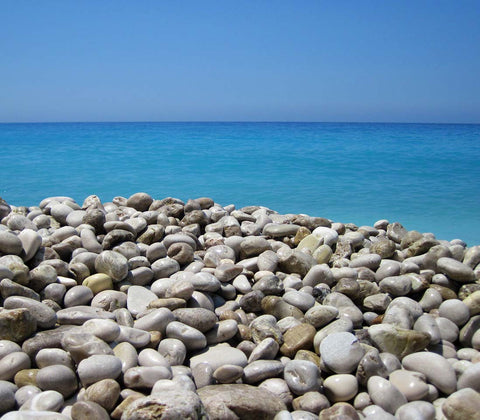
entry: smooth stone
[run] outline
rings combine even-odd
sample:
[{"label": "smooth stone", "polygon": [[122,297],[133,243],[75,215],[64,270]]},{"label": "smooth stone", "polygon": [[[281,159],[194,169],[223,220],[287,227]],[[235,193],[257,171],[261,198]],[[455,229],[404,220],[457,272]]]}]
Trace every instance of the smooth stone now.
[{"label": "smooth stone", "polygon": [[267,390],[249,385],[245,384],[223,384],[221,385],[213,385],[204,387],[198,390],[198,394],[205,408],[210,420],[232,420],[240,418],[236,413],[245,413],[246,418],[257,419],[266,418],[272,418],[279,412],[287,409],[282,400]]},{"label": "smooth stone", "polygon": [[480,392],[480,363],[477,362],[468,367],[458,378],[457,389],[470,388],[474,389],[475,391]]},{"label": "smooth stone", "polygon": [[70,307],[88,305],[92,300],[94,295],[91,289],[84,285],[78,285],[71,288],[65,293],[64,300],[64,307],[66,308]]},{"label": "smooth stone", "polygon": [[0,361],[0,380],[11,381],[18,372],[24,369],[28,369],[31,367],[31,363],[30,359],[27,354],[21,351],[14,351],[4,356]]},{"label": "smooth stone", "polygon": [[325,284],[329,286],[332,286],[334,282],[334,279],[332,271],[328,265],[324,263],[325,264],[315,264],[307,273],[303,278],[303,286],[309,286],[314,287],[320,284]]},{"label": "smooth stone", "polygon": [[73,370],[74,365],[71,357],[69,353],[62,349],[56,348],[46,348],[40,350],[35,357],[35,362],[38,368],[42,368],[53,365],[63,365]]},{"label": "smooth stone", "polygon": [[122,368],[122,372],[125,373],[129,369],[138,365],[138,356],[137,351],[133,345],[127,342],[121,342],[116,345],[113,349],[113,353],[121,362]]},{"label": "smooth stone", "polygon": [[480,315],[477,315],[471,318],[470,318],[468,322],[461,328],[459,336],[459,340],[461,345],[465,347],[471,347],[473,335],[480,329]]},{"label": "smooth stone", "polygon": [[276,318],[272,315],[266,314],[268,315],[262,315],[254,319],[249,325],[251,333],[251,337],[253,341],[257,344],[269,337],[273,338],[277,343],[282,344],[283,342],[283,336],[281,331],[277,324]]},{"label": "smooth stone", "polygon": [[82,360],[78,365],[77,371],[79,379],[84,386],[87,386],[104,379],[116,379],[122,372],[122,362],[120,358],[112,355],[93,355]]},{"label": "smooth stone", "polygon": [[412,401],[421,400],[428,395],[428,386],[426,382],[426,377],[421,373],[402,369],[400,370],[396,370],[390,373],[389,377],[389,381],[394,385],[404,394],[408,401]]},{"label": "smooth stone", "polygon": [[141,348],[147,346],[150,342],[152,336],[151,336],[150,332],[145,331],[137,328],[119,325],[120,332],[116,339],[117,342],[128,342],[136,348]]},{"label": "smooth stone", "polygon": [[71,420],[109,420],[110,418],[109,414],[103,407],[96,403],[91,401],[77,401],[72,405],[71,410]]},{"label": "smooth stone", "polygon": [[297,395],[301,395],[311,391],[318,391],[321,385],[320,369],[312,362],[301,360],[291,360],[286,363],[284,369],[284,378],[292,392]]},{"label": "smooth stone", "polygon": [[425,401],[413,401],[401,406],[396,412],[394,416],[400,420],[410,420],[414,419],[425,420],[435,420],[435,408],[433,404],[429,402]]},{"label": "smooth stone", "polygon": [[0,338],[6,340],[17,342],[22,342],[34,334],[37,329],[37,321],[28,309],[22,308],[9,310],[5,309],[0,311]]},{"label": "smooth stone", "polygon": [[[121,417],[121,420],[171,419],[185,419],[198,420],[208,418],[205,412],[205,409],[199,396],[195,392],[184,390],[183,392],[172,388],[172,390],[157,394],[137,399],[126,407]],[[209,419],[213,420],[212,415]]]},{"label": "smooth stone", "polygon": [[[356,373],[356,377],[360,385],[366,386],[369,378],[373,376],[378,376],[386,378],[388,377],[389,372],[380,355],[378,350],[376,348],[372,348],[367,351],[358,364]],[[400,362],[397,363],[400,365]]]},{"label": "smooth stone", "polygon": [[455,323],[458,327],[462,327],[469,319],[471,315],[469,307],[462,301],[458,299],[450,299],[445,301],[439,306],[438,310],[440,316],[448,319]]},{"label": "smooth stone", "polygon": [[57,320],[57,315],[54,310],[49,307],[45,304],[36,300],[30,298],[18,296],[11,296],[4,300],[3,305],[5,309],[13,309],[26,308],[37,322],[38,327],[43,329],[47,329],[52,328],[55,324]]},{"label": "smooth stone", "polygon": [[120,329],[119,325],[112,320],[106,319],[90,319],[85,322],[82,327],[85,331],[94,335],[99,338],[108,343],[116,340],[120,333]]},{"label": "smooth stone", "polygon": [[472,268],[465,264],[452,258],[446,257],[442,257],[437,260],[437,269],[442,273],[446,275],[451,279],[457,281],[461,283],[469,283],[475,281],[475,275]]},{"label": "smooth stone", "polygon": [[319,354],[320,350],[319,349],[321,342],[329,335],[338,332],[353,332],[353,324],[351,320],[347,318],[340,318],[328,324],[324,327],[318,330],[314,338],[314,347],[315,351]]},{"label": "smooth stone", "polygon": [[106,274],[102,273],[98,273],[90,276],[84,279],[82,285],[87,287],[92,290],[93,294],[95,295],[102,291],[109,290],[113,290],[113,282],[111,277]]},{"label": "smooth stone", "polygon": [[326,325],[337,317],[339,312],[338,309],[333,306],[323,305],[316,305],[306,311],[305,316],[305,320],[315,327],[316,329],[324,327]]},{"label": "smooth stone", "polygon": [[472,293],[466,297],[463,301],[463,302],[468,308],[470,312],[470,316],[474,316],[479,314],[480,312],[480,290],[477,290]]},{"label": "smooth stone", "polygon": [[364,350],[354,335],[348,332],[339,332],[328,335],[321,343],[319,349],[322,360],[325,365],[335,373],[344,374],[350,373],[356,369],[358,364],[365,354]]},{"label": "smooth stone", "polygon": [[402,366],[406,369],[415,371],[424,374],[428,381],[435,386],[442,392],[448,395],[456,391],[456,375],[454,370],[450,363],[443,357],[435,353],[427,352],[418,352],[405,356],[402,360]]},{"label": "smooth stone", "polygon": [[198,364],[191,368],[192,375],[196,388],[199,389],[205,386],[211,385],[215,383],[213,376],[214,370],[207,362],[203,362]]},{"label": "smooth stone", "polygon": [[178,321],[190,326],[194,328],[203,333],[205,333],[210,330],[216,325],[217,321],[217,317],[214,312],[208,310],[203,308],[180,308],[173,311],[173,314]]},{"label": "smooth stone", "polygon": [[16,392],[18,392],[13,384],[4,380],[0,380],[0,415],[14,408],[16,401]]},{"label": "smooth stone", "polygon": [[91,319],[108,319],[113,320],[115,317],[113,313],[104,310],[100,308],[93,307],[84,305],[80,305],[58,310],[56,313],[57,319],[59,324],[72,325],[83,325],[87,321]]},{"label": "smooth stone", "polygon": [[10,296],[22,296],[30,298],[36,300],[40,301],[40,295],[36,292],[30,288],[22,285],[7,278],[3,278],[0,283],[0,288],[1,296],[5,299]]},{"label": "smooth stone", "polygon": [[290,291],[285,293],[282,297],[284,301],[298,308],[304,312],[308,311],[315,303],[315,298],[311,295],[307,293],[298,291]]},{"label": "smooth stone", "polygon": [[254,349],[250,355],[248,359],[248,363],[250,363],[260,359],[266,360],[270,360],[274,359],[277,354],[279,350],[279,345],[273,338],[269,337],[261,341]]},{"label": "smooth stone", "polygon": [[276,396],[287,405],[287,406],[291,404],[293,400],[293,396],[285,380],[281,378],[270,378],[265,380],[258,385],[259,388],[262,388],[267,390]]},{"label": "smooth stone", "polygon": [[350,374],[335,374],[326,378],[323,384],[324,389],[327,396],[330,401],[337,402],[345,402],[351,400],[357,394],[358,390],[358,383],[356,377]]},{"label": "smooth stone", "polygon": [[385,312],[392,300],[388,294],[384,293],[379,293],[365,297],[362,304],[364,308],[370,311],[377,312]]},{"label": "smooth stone", "polygon": [[136,286],[132,285],[134,286],[129,287],[127,294],[127,307],[134,317],[135,316],[145,311],[150,303],[158,298],[158,296],[150,290],[144,287],[140,286]]},{"label": "smooth stone", "polygon": [[99,273],[103,273],[109,276],[114,282],[118,282],[126,278],[128,274],[128,261],[126,257],[119,253],[114,251],[107,250],[102,252],[96,257],[95,262],[95,270]]},{"label": "smooth stone", "polygon": [[[20,407],[27,401],[36,395],[40,394],[42,392],[41,389],[36,386],[30,385],[25,385],[20,388],[16,391],[14,395],[15,401],[18,407]],[[10,399],[9,392],[6,396],[4,393],[1,381],[0,383],[0,413],[4,412],[4,406],[2,406],[2,400],[4,405],[5,403],[10,404]],[[12,404],[10,408],[13,408],[13,404]],[[8,388],[10,391],[10,387],[5,387]]]},{"label": "smooth stone", "polygon": [[235,336],[238,330],[238,325],[236,320],[231,319],[228,319],[217,322],[212,329],[205,333],[206,340],[208,345],[216,344],[227,341]]},{"label": "smooth stone", "polygon": [[374,404],[378,405],[386,411],[392,414],[401,406],[407,403],[407,399],[403,393],[399,389],[386,379],[376,376],[372,376],[368,381],[367,386],[368,392]]},{"label": "smooth stone", "polygon": [[7,270],[8,275],[6,276],[12,280],[20,284],[25,286],[29,284],[29,276],[31,277],[32,273],[35,269],[29,273],[29,268],[25,265],[23,261],[19,256],[13,255],[5,255],[0,258],[0,266]]},{"label": "smooth stone", "polygon": [[183,323],[176,321],[171,321],[167,326],[166,330],[166,334],[167,338],[176,338],[184,343],[188,351],[200,350],[206,347],[207,341],[205,335],[198,330]]},{"label": "smooth stone", "polygon": [[24,411],[11,411],[2,416],[2,420],[72,420],[72,417],[59,413],[51,411],[42,411],[26,410]]},{"label": "smooth stone", "polygon": [[136,319],[133,325],[134,328],[146,331],[159,331],[163,335],[165,335],[167,325],[175,319],[174,315],[169,309],[165,308],[158,308],[150,311],[146,314]]},{"label": "smooth stone", "polygon": [[388,352],[393,354],[401,359],[407,355],[425,349],[428,345],[430,341],[430,335],[426,333],[417,331],[401,329],[389,324],[380,324],[376,325],[373,325],[368,328],[368,335],[377,348],[382,352]]},{"label": "smooth stone", "polygon": [[419,302],[423,310],[427,312],[428,311],[439,308],[443,300],[442,296],[439,291],[433,288],[428,288],[424,293],[422,297]]},{"label": "smooth stone", "polygon": [[29,261],[33,258],[40,248],[42,243],[42,238],[36,231],[27,228],[23,230],[18,234],[18,238],[22,242],[23,253],[22,257],[25,262]]},{"label": "smooth stone", "polygon": [[439,327],[436,322],[436,318],[429,314],[424,314],[418,318],[415,323],[413,327],[414,330],[426,333],[430,335],[430,344],[436,344],[440,342],[441,338],[441,332]]},{"label": "smooth stone", "polygon": [[213,378],[219,383],[223,384],[234,383],[243,376],[244,370],[243,368],[237,365],[223,365],[215,370],[213,373]]},{"label": "smooth stone", "polygon": [[319,415],[319,420],[360,420],[360,418],[353,406],[347,403],[343,402],[339,402],[334,404],[329,408],[322,410]]},{"label": "smooth stone", "polygon": [[480,394],[471,388],[465,388],[457,391],[448,396],[443,402],[441,406],[441,409],[443,413],[448,420],[454,420],[477,419],[480,411]]},{"label": "smooth stone", "polygon": [[454,343],[458,338],[459,334],[459,330],[458,326],[449,319],[442,317],[438,317],[434,319],[437,324],[440,331],[441,340],[445,340]]},{"label": "smooth stone", "polygon": [[244,352],[238,349],[222,343],[214,346],[210,346],[201,353],[190,358],[190,368],[193,370],[195,366],[201,363],[207,363],[214,371],[220,367],[227,364],[232,365],[236,365],[244,368],[247,364],[247,358]]},{"label": "smooth stone", "polygon": [[289,250],[281,255],[279,261],[279,267],[283,272],[291,274],[294,273],[305,276],[309,271],[316,263],[315,259],[310,255],[298,250]]},{"label": "smooth stone", "polygon": [[138,355],[138,364],[141,366],[162,366],[170,369],[170,365],[168,361],[156,350],[149,348],[147,348],[140,351]]},{"label": "smooth stone", "polygon": [[119,384],[115,381],[110,379],[105,379],[94,384],[87,388],[84,395],[87,401],[91,401],[103,407],[107,412],[111,412],[115,406],[117,402],[120,395],[120,388]]},{"label": "smooth stone", "polygon": [[27,410],[40,411],[52,411],[56,412],[60,410],[64,402],[64,396],[60,393],[56,391],[52,390],[48,390],[35,395],[29,400],[23,404],[20,408],[21,411]]},{"label": "smooth stone", "polygon": [[263,252],[258,256],[257,264],[258,268],[261,271],[265,271],[263,270],[274,272],[276,269],[278,264],[279,258],[277,254],[273,251],[271,250],[267,250]]},{"label": "smooth stone", "polygon": [[38,387],[43,390],[48,390],[57,391],[65,397],[70,397],[78,388],[77,378],[74,371],[70,368],[64,365],[50,365],[40,369],[37,374],[36,381]]},{"label": "smooth stone", "polygon": [[39,369],[31,368],[33,369],[23,369],[16,373],[13,380],[16,386],[20,388],[26,385],[37,385],[36,380],[36,376],[37,374]]},{"label": "smooth stone", "polygon": [[124,373],[123,378],[124,385],[129,388],[137,389],[148,388],[152,388],[157,380],[168,379],[172,379],[172,373],[171,369],[164,366],[137,366],[129,369]]},{"label": "smooth stone", "polygon": [[248,364],[244,369],[243,367],[243,382],[245,383],[252,384],[257,383],[266,379],[279,376],[284,370],[284,366],[281,361],[275,360],[258,360]]},{"label": "smooth stone", "polygon": [[6,231],[0,231],[0,253],[4,254],[19,255],[22,251],[23,247],[22,242],[19,237],[12,232]]},{"label": "smooth stone", "polygon": [[395,297],[408,295],[411,290],[412,286],[412,282],[410,276],[401,275],[399,276],[395,276],[387,277],[383,279],[379,282],[380,292],[388,293]]},{"label": "smooth stone", "polygon": [[326,396],[318,392],[309,392],[305,394],[294,399],[292,405],[296,412],[301,411],[306,411],[313,414],[318,416],[321,411],[330,407],[330,403]]},{"label": "smooth stone", "polygon": [[185,360],[187,351],[185,344],[181,341],[177,339],[173,338],[165,338],[160,341],[158,348],[158,351],[165,359],[171,366],[182,365]]}]

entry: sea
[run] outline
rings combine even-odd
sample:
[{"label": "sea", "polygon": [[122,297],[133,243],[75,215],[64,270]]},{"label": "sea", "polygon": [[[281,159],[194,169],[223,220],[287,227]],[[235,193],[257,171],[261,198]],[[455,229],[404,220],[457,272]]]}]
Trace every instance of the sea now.
[{"label": "sea", "polygon": [[313,123],[193,122],[156,123],[136,122],[132,123],[14,123],[0,124],[0,196],[10,204],[17,206],[36,206],[44,198],[52,196],[70,196],[80,204],[88,195],[97,194],[104,203],[110,201],[116,196],[128,197],[135,192],[146,192],[156,199],[175,197],[184,200],[205,196],[211,197],[222,206],[233,204],[238,208],[249,205],[261,205],[282,213],[300,213],[328,218],[333,221],[371,226],[380,219],[401,223],[406,229],[434,233],[439,240],[463,239],[469,246],[480,244],[480,124]]}]

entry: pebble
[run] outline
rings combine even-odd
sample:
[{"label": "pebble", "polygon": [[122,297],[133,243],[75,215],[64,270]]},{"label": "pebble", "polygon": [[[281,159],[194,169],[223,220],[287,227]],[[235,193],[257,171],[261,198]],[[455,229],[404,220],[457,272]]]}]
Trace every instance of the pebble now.
[{"label": "pebble", "polygon": [[112,355],[93,355],[82,360],[78,365],[77,371],[79,379],[84,386],[87,386],[104,379],[115,379],[122,373],[122,362],[120,358]]},{"label": "pebble", "polygon": [[[97,196],[89,196],[81,206],[68,197],[49,197],[37,207],[16,207],[1,203],[3,221],[0,225],[0,288],[4,309],[0,311],[0,412],[17,419],[25,415],[41,418],[135,418],[141,413],[129,410],[135,400],[146,399],[143,407],[152,415],[164,402],[157,400],[172,392],[171,409],[183,404],[185,392],[192,392],[196,413],[222,419],[246,409],[254,418],[300,419],[345,417],[375,419],[432,419],[434,411],[448,410],[449,420],[459,413],[466,419],[478,396],[480,333],[480,287],[477,282],[480,247],[468,247],[461,241],[437,241],[433,235],[406,230],[400,223],[381,220],[372,227],[338,223],[304,215],[282,215],[258,205],[236,209],[234,205],[222,207],[206,197],[185,202],[172,198],[157,201],[144,192],[102,204]],[[67,401],[59,408],[42,395]]]},{"label": "pebble", "polygon": [[55,412],[60,410],[64,402],[64,398],[62,394],[56,391],[51,390],[49,391],[45,391],[35,395],[30,399],[23,404],[20,408],[21,411],[25,410],[42,411],[51,411]]},{"label": "pebble", "polygon": [[329,335],[322,341],[319,348],[321,357],[324,364],[335,373],[344,374],[352,372],[353,370],[357,368],[358,364],[364,355],[364,350],[354,335],[348,332],[337,332]]},{"label": "pebble", "polygon": [[350,374],[335,374],[328,377],[324,380],[323,385],[326,394],[329,400],[333,402],[345,402],[350,400],[357,395],[358,389],[358,383],[356,377]]},{"label": "pebble", "polygon": [[286,363],[284,369],[284,378],[292,392],[297,395],[302,395],[307,392],[319,390],[322,382],[319,368],[313,363],[309,361],[299,360],[291,360]]},{"label": "pebble", "polygon": [[75,373],[71,368],[64,365],[50,365],[40,369],[36,376],[36,385],[43,390],[51,390],[59,392],[66,398],[71,396],[77,389],[78,385]]},{"label": "pebble", "polygon": [[368,391],[373,403],[379,406],[389,413],[394,414],[399,407],[407,403],[407,399],[403,393],[394,385],[386,379],[378,376],[372,376],[368,381],[367,385]]},{"label": "pebble", "polygon": [[456,388],[456,377],[454,369],[444,357],[435,353],[427,352],[418,352],[405,356],[402,360],[402,366],[406,369],[415,371],[424,374],[428,381],[438,388],[442,393],[449,394],[455,392]]}]

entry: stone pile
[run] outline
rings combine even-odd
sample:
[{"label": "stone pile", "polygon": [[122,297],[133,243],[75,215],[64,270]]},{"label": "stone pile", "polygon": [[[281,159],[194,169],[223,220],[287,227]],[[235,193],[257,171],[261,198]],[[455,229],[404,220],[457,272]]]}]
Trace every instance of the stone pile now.
[{"label": "stone pile", "polygon": [[137,193],[128,198],[117,197],[107,204],[90,195],[81,206],[69,197],[50,197],[35,207],[14,207],[0,200],[0,413],[3,419],[230,419],[444,419],[480,419],[480,246],[467,247],[461,240],[441,241],[432,235],[406,230],[401,224],[380,220],[373,227],[339,223],[301,214],[283,215],[261,206],[219,206],[211,198],[155,200],[146,193]]}]

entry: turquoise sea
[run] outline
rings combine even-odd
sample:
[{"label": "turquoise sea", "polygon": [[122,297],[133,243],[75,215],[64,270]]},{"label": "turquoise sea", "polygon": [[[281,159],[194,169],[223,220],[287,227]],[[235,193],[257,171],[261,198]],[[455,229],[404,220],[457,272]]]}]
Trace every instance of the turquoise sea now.
[{"label": "turquoise sea", "polygon": [[89,195],[96,194],[104,201],[111,201],[116,195],[127,196],[143,190],[158,199],[171,196],[183,199],[209,196],[222,205],[263,205],[283,213],[303,213],[330,218],[335,221],[369,226],[381,218],[400,222],[408,229],[434,233],[438,239],[462,239],[470,245],[480,244],[480,125],[430,124],[309,123],[62,123],[0,124],[1,169],[0,196],[13,205],[36,205],[45,197],[56,195],[69,195],[80,203]]}]

